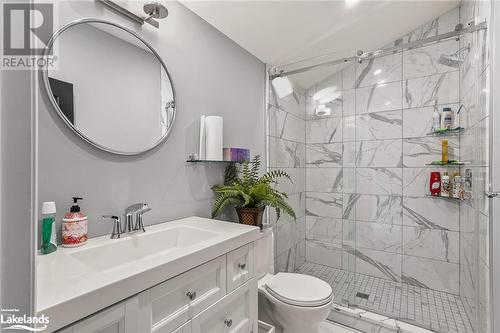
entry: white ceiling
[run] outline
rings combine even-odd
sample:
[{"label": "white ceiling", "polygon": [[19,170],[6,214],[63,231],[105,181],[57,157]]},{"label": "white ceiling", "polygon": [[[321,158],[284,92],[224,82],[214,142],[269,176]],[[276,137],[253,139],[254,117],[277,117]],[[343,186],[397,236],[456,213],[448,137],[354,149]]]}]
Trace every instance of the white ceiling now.
[{"label": "white ceiling", "polygon": [[427,22],[459,5],[459,0],[423,1],[380,0],[376,1],[360,0],[300,1],[207,1],[179,0],[188,8],[261,60],[274,66],[286,64],[334,52],[342,55],[351,54],[355,49],[372,50],[387,44]]}]

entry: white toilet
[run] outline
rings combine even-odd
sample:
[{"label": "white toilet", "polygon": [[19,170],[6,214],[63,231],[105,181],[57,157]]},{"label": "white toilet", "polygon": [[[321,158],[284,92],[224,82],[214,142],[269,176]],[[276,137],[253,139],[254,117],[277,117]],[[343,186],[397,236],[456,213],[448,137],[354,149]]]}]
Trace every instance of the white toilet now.
[{"label": "white toilet", "polygon": [[272,230],[265,230],[261,238],[255,244],[255,252],[256,272],[259,279],[258,283],[259,289],[259,319],[282,329],[284,333],[317,333],[319,324],[327,318],[332,307],[333,293],[331,286],[322,280],[312,276],[295,273],[278,273],[274,275],[273,240]]}]

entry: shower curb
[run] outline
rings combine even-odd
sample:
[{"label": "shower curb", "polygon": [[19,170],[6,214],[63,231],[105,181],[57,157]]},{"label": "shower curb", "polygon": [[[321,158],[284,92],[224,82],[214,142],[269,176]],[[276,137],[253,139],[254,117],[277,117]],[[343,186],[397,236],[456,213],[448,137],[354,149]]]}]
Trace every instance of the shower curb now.
[{"label": "shower curb", "polygon": [[334,304],[327,320],[329,320],[366,333],[436,333],[427,329],[426,329],[400,321],[368,311],[362,309],[345,307],[340,305]]}]

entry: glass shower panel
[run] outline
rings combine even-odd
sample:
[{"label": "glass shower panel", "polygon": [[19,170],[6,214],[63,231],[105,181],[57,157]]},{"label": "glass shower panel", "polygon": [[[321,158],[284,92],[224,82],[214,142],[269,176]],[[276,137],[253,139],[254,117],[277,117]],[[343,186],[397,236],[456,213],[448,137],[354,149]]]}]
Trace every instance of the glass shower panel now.
[{"label": "glass shower panel", "polygon": [[[301,214],[294,227],[284,222],[276,224],[277,251],[276,268],[316,276],[332,285],[336,304],[357,308],[391,318],[402,325],[408,323],[438,332],[487,332],[488,304],[488,254],[485,250],[488,238],[488,209],[482,194],[487,183],[488,101],[488,41],[484,31],[464,35],[460,40],[450,39],[394,52],[381,57],[315,67],[314,60],[280,67],[293,86],[293,94],[278,98],[271,85],[268,111],[270,128],[269,135],[271,168],[283,168],[299,179],[292,201]],[[486,2],[463,1],[460,7],[448,12],[388,45],[392,46],[451,31],[461,19],[464,25],[475,18],[486,18],[489,12]],[[432,171],[464,174],[469,165],[472,170],[472,201],[462,201],[446,198],[429,197],[429,176]],[[455,115],[455,126],[465,128],[450,135],[431,134],[434,111],[442,112],[444,108],[451,108]],[[442,140],[448,140],[450,159],[466,162],[467,167],[428,165],[441,159]],[[354,50],[328,56],[333,60],[354,55]],[[290,137],[290,128],[304,134]],[[293,71],[310,65],[309,70],[298,73]],[[456,57],[458,61],[442,61]]]}]

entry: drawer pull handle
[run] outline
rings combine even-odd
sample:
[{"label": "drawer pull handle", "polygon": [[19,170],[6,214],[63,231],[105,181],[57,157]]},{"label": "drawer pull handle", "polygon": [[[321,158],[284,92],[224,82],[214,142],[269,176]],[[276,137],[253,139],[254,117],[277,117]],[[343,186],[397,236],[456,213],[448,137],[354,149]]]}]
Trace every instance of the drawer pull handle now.
[{"label": "drawer pull handle", "polygon": [[194,291],[190,291],[186,294],[188,298],[188,299],[192,301],[193,300],[196,298],[196,292]]},{"label": "drawer pull handle", "polygon": [[224,323],[227,327],[231,327],[232,325],[232,319],[225,319]]},{"label": "drawer pull handle", "polygon": [[239,263],[238,266],[241,270],[245,269],[246,265],[245,263]]}]

